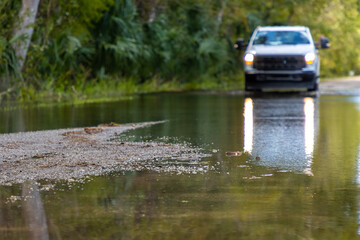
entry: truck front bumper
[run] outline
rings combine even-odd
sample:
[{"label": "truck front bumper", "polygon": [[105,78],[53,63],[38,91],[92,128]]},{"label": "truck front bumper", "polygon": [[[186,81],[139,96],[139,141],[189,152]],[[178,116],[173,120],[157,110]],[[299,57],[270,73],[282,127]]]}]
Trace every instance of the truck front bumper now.
[{"label": "truck front bumper", "polygon": [[316,84],[318,84],[319,79],[317,74],[313,71],[304,71],[298,70],[300,71],[251,71],[245,72],[246,90],[251,90],[274,89],[281,89],[298,88],[311,89],[315,88]]}]

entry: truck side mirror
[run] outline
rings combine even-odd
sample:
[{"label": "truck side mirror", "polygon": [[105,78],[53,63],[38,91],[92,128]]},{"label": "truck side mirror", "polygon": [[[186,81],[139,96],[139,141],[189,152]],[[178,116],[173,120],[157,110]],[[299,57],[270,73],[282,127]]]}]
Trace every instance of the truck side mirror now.
[{"label": "truck side mirror", "polygon": [[320,40],[320,44],[322,49],[326,49],[330,47],[330,44],[328,38],[324,37],[321,37]]},{"label": "truck side mirror", "polygon": [[235,42],[234,47],[234,48],[238,50],[242,50],[246,48],[247,46],[247,45],[243,39],[239,39]]}]

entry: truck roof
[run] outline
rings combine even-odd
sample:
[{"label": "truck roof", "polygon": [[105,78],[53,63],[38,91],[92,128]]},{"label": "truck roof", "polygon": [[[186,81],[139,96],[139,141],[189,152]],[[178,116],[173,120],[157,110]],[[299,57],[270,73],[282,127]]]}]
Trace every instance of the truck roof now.
[{"label": "truck roof", "polygon": [[304,26],[260,26],[259,25],[258,30],[265,31],[306,31],[308,28]]}]

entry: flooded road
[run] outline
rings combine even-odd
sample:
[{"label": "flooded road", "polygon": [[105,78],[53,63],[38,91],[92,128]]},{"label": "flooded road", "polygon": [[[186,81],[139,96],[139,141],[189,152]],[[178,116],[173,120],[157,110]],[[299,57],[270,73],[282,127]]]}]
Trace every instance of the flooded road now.
[{"label": "flooded road", "polygon": [[[201,168],[210,170],[183,174],[140,171],[114,172],[105,176],[87,178],[82,182],[44,182],[39,186],[35,181],[10,187],[0,186],[0,239],[360,239],[360,97],[353,95],[344,96],[332,95],[315,96],[266,94],[250,96],[238,95],[189,93],[185,94],[165,94],[141,96],[125,101],[77,106],[27,107],[21,108],[4,107],[0,112],[0,133],[75,127],[95,126],[101,123],[112,122],[122,123],[167,120],[164,124],[131,131],[118,137],[120,141],[158,141],[168,143],[185,143],[202,148],[213,156],[195,162]],[[225,152],[244,152],[241,156],[227,156]],[[185,161],[177,164],[189,165],[195,163]],[[172,159],[163,159],[165,163]]]}]

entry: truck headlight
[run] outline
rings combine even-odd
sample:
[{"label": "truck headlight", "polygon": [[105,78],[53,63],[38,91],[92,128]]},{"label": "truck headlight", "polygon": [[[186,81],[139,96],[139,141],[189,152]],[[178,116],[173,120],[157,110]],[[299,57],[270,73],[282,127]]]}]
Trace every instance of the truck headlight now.
[{"label": "truck headlight", "polygon": [[308,52],[305,56],[305,60],[306,64],[313,64],[316,58],[316,57],[315,53],[311,52],[309,54]]},{"label": "truck headlight", "polygon": [[248,54],[245,54],[244,58],[246,66],[247,65],[252,65],[254,60],[254,54],[250,53],[246,53]]}]

